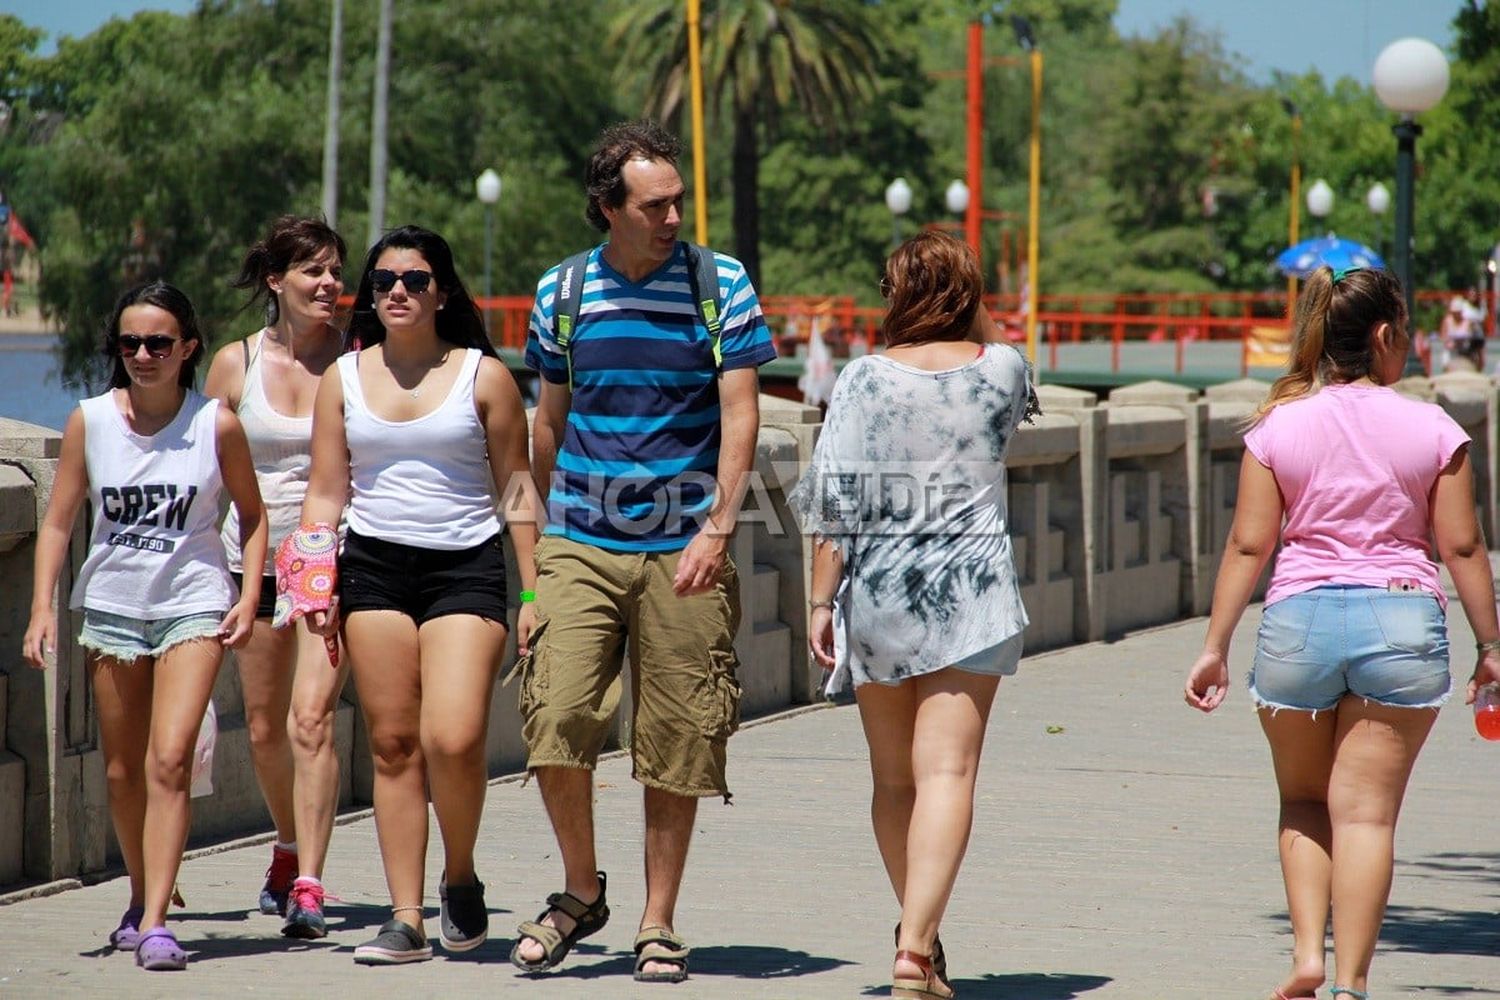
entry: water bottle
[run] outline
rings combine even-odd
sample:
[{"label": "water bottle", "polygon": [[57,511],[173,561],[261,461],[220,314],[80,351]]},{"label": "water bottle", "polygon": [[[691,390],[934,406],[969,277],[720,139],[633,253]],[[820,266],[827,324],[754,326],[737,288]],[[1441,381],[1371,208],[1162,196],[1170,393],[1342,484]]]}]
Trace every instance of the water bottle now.
[{"label": "water bottle", "polygon": [[1500,741],[1500,685],[1491,683],[1479,688],[1474,705],[1476,732],[1485,739],[1492,741]]}]

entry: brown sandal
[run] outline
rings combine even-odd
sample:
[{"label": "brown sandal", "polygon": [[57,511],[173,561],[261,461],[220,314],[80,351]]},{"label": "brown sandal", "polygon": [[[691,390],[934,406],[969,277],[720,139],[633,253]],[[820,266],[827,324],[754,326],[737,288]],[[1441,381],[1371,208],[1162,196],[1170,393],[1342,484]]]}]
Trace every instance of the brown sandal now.
[{"label": "brown sandal", "polygon": [[931,957],[906,950],[899,950],[895,956],[895,962],[908,962],[917,966],[923,973],[923,978],[895,977],[892,982],[891,997],[906,1000],[949,1000],[956,996],[955,992],[943,982],[934,969]]},{"label": "brown sandal", "polygon": [[[607,876],[602,870],[597,873],[599,888],[598,898],[591,904],[584,902],[569,892],[553,893],[547,897],[547,908],[533,921],[523,922],[518,928],[518,938],[511,952],[510,959],[513,965],[528,973],[548,970],[560,964],[577,942],[603,928],[609,919],[610,913],[606,900]],[[574,926],[566,935],[555,927],[540,922],[554,910],[574,919]],[[537,941],[545,950],[544,956],[536,961],[528,961],[520,955],[521,942],[527,938]]]}]

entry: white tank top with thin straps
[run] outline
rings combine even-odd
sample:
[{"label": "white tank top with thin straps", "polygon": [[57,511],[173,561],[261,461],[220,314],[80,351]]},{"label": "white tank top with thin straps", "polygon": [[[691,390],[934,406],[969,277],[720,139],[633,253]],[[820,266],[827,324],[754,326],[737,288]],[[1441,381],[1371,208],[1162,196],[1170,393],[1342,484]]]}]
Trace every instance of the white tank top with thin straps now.
[{"label": "white tank top with thin straps", "polygon": [[500,529],[485,433],[476,410],[474,384],[482,353],[467,348],[463,364],[448,394],[434,411],[410,421],[387,421],[369,412],[359,381],[359,353],[346,354],[337,360],[344,396],[345,431],[350,459],[349,528],[361,535],[407,545],[450,551],[474,547],[492,538]]},{"label": "white tank top with thin straps", "polygon": [[[249,356],[239,402],[236,411],[245,431],[266,514],[269,531],[267,556],[262,575],[275,576],[275,550],[300,524],[301,507],[307,490],[311,464],[310,449],[313,417],[292,417],[281,414],[272,407],[265,393],[261,357],[266,331],[262,329]],[[230,571],[244,573],[237,512],[231,505],[220,532]]]},{"label": "white tank top with thin straps", "polygon": [[217,452],[216,421],[218,402],[189,389],[177,414],[163,429],[148,437],[132,431],[110,392],[80,402],[85,428],[85,460],[93,518],[89,550],[73,592],[71,606],[149,620],[228,610],[237,598],[216,531],[222,485]]}]

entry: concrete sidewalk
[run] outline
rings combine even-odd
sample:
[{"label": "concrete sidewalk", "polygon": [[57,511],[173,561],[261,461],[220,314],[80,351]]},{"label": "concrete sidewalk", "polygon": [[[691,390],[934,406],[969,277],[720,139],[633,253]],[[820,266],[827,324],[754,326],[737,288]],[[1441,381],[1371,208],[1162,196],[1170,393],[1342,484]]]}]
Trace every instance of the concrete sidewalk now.
[{"label": "concrete sidewalk", "polygon": [[[490,788],[479,856],[492,914],[492,940],[472,954],[398,969],[354,967],[350,950],[388,916],[373,821],[364,817],[336,829],[326,881],[349,902],[330,906],[331,937],[319,943],[291,943],[278,936],[278,920],[250,912],[270,850],[263,844],[196,856],[180,876],[190,907],[174,919],[194,963],[183,975],[147,974],[101,946],[127,900],[123,879],[0,907],[0,997],[402,997],[491,993],[570,998],[844,998],[885,995],[897,910],[877,858],[868,822],[866,753],[854,708],[809,711],[749,726],[730,745],[734,806],[704,801],[677,926],[694,947],[691,981],[679,987],[635,985],[629,948],[641,902],[639,797],[625,760],[611,759],[597,773],[601,863],[611,874],[612,923],[550,976],[527,980],[506,962],[516,922],[532,917],[561,879],[555,848],[535,787],[501,781]],[[1265,745],[1242,685],[1259,608],[1252,608],[1237,636],[1231,700],[1210,718],[1184,707],[1179,686],[1204,633],[1201,619],[1029,658],[1001,688],[986,750],[973,840],[942,931],[960,997],[1029,1000],[1267,997],[1289,960],[1290,938],[1275,851],[1275,794]],[[1499,747],[1478,740],[1461,698],[1443,713],[1413,778],[1399,839],[1395,887],[1371,983],[1375,998],[1500,996]],[[1459,686],[1472,668],[1471,638],[1455,601],[1452,637]],[[430,930],[435,931],[435,886],[442,860],[434,828],[429,867]]]}]

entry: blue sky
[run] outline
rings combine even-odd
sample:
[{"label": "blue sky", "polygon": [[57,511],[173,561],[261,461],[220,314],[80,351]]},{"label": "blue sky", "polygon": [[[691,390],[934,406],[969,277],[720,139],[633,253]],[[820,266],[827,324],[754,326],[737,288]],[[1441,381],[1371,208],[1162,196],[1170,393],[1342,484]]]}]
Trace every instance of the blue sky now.
[{"label": "blue sky", "polygon": [[[1297,73],[1316,66],[1329,80],[1347,75],[1367,84],[1374,59],[1387,42],[1409,35],[1426,37],[1445,47],[1451,42],[1450,23],[1462,0],[1184,0],[1119,0],[1118,26],[1123,34],[1143,34],[1167,23],[1179,13],[1189,12],[1203,25],[1221,32],[1226,48],[1241,55],[1251,76],[1263,81],[1276,69]],[[151,9],[184,12],[195,6],[190,0],[5,0],[5,9],[52,34],[85,35],[112,16],[128,16],[138,10]]]}]

